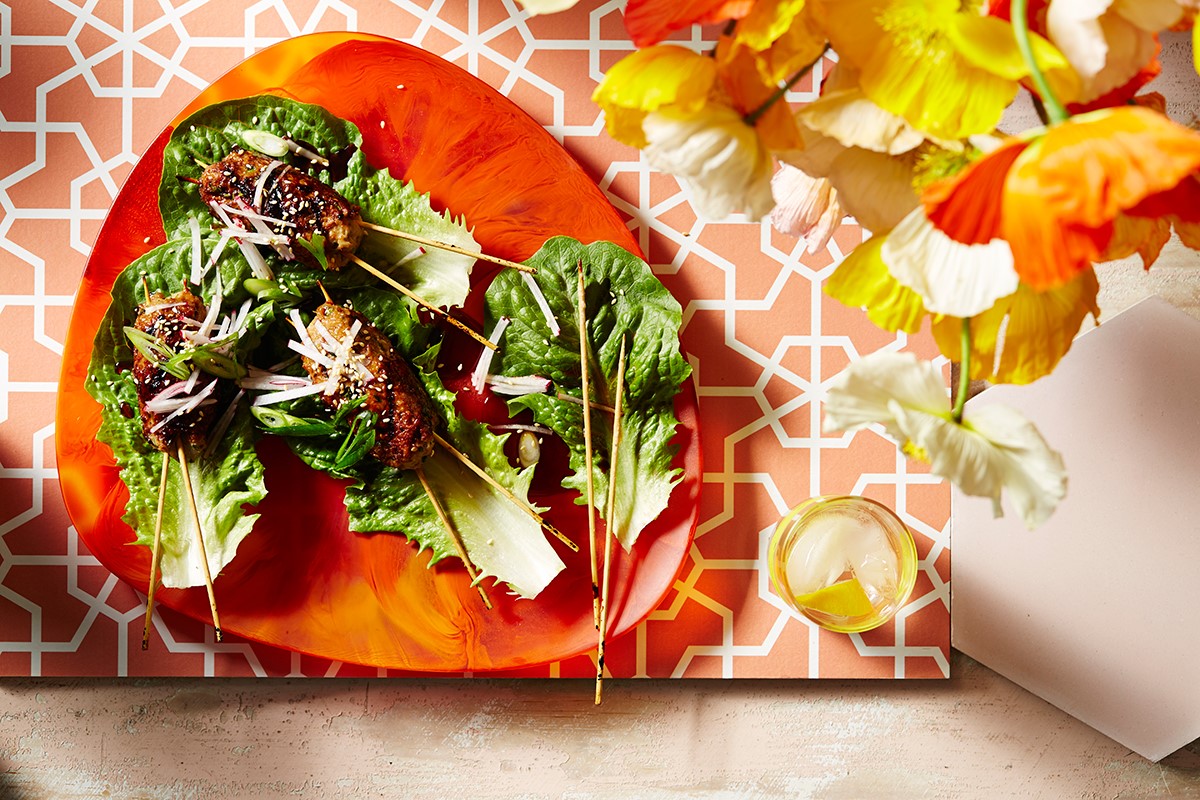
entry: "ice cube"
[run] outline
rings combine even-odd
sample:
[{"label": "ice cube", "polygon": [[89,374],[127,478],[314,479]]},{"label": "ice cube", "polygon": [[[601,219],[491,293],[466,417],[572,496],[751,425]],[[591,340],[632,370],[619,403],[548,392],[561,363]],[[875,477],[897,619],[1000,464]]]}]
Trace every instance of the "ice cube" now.
[{"label": "ice cube", "polygon": [[899,567],[896,554],[884,530],[874,523],[865,522],[859,525],[852,545],[848,544],[847,555],[853,572],[863,586],[872,603],[879,605],[890,600],[895,593],[899,578]]},{"label": "ice cube", "polygon": [[787,583],[793,594],[804,594],[822,589],[836,582],[850,566],[844,550],[844,542],[847,532],[851,532],[856,523],[843,517],[832,517],[813,520],[796,542],[789,555],[786,565]]}]

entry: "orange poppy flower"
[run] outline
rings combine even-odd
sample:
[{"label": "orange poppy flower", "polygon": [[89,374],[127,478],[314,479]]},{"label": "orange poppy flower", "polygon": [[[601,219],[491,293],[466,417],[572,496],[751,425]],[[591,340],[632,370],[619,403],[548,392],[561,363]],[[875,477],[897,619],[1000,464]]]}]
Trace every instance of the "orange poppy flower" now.
[{"label": "orange poppy flower", "polygon": [[624,13],[624,19],[626,30],[634,44],[641,48],[658,43],[674,31],[696,24],[712,24],[740,18],[746,15],[753,4],[752,0],[629,0]]},{"label": "orange poppy flower", "polygon": [[1149,109],[1130,106],[1091,112],[1050,128],[1034,139],[1013,139],[953,177],[928,186],[922,197],[929,218],[953,239],[968,244],[982,244],[997,238],[1008,240],[1021,281],[1038,290],[1062,285],[1105,256],[1116,233],[1116,220],[1122,214],[1144,217],[1176,215],[1191,223],[1179,192],[1192,190],[1189,181],[1200,172],[1200,135]]}]

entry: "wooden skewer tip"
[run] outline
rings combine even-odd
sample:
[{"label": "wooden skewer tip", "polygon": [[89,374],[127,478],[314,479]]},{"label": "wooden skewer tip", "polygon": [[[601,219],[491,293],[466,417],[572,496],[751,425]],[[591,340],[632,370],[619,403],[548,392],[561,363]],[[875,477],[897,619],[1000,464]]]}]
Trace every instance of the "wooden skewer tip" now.
[{"label": "wooden skewer tip", "polygon": [[196,541],[200,551],[206,587],[215,634],[216,642],[222,642],[223,634],[218,613],[212,577],[208,562],[207,552],[205,546],[200,518],[191,481],[184,442],[180,439],[177,443],[177,450],[186,493],[195,529]]},{"label": "wooden skewer tip", "polygon": [[460,535],[450,519],[428,480],[427,476],[423,468],[417,467],[415,471],[427,496],[431,503],[440,521],[450,535],[460,558],[463,563],[471,582],[475,587],[487,609],[491,610],[493,606],[484,586],[478,582],[479,574],[471,560]]},{"label": "wooden skewer tip", "polygon": [[161,555],[161,538],[164,508],[170,458],[169,452],[164,451],[163,456],[157,506],[154,536],[152,548],[151,565],[147,594],[147,603],[142,642],[142,650],[148,650],[154,603],[158,581],[157,576]]},{"label": "wooden skewer tip", "polygon": [[550,523],[529,503],[516,496],[513,492],[476,464],[472,460],[439,434],[435,432],[434,436],[436,443],[451,454],[491,486],[520,508],[542,527],[561,541],[573,552],[578,552],[578,546],[572,540]]}]

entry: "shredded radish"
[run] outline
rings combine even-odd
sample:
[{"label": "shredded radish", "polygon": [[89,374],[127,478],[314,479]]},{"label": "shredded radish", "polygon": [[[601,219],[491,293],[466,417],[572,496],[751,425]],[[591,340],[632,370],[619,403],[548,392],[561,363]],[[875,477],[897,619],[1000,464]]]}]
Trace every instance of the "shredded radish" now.
[{"label": "shredded radish", "polygon": [[250,367],[247,376],[238,380],[238,385],[245,389],[260,390],[266,390],[290,388],[310,385],[311,381],[307,377],[301,376],[283,375],[254,367]]},{"label": "shredded radish", "polygon": [[187,379],[183,383],[184,387],[183,392],[189,394],[193,391],[200,375],[200,370],[193,368]]},{"label": "shredded radish", "polygon": [[191,233],[192,253],[192,263],[191,272],[189,278],[191,283],[198,286],[203,277],[202,269],[204,261],[204,256],[202,246],[200,225],[198,220],[194,217],[189,217],[188,222]]},{"label": "shredded radish", "polygon": [[505,424],[489,425],[491,429],[497,431],[523,431],[543,435],[549,435],[553,433],[551,429],[543,426],[526,424],[513,423]]},{"label": "shredded radish", "polygon": [[261,254],[253,244],[239,239],[238,242],[240,248],[250,266],[252,274],[257,278],[265,280],[274,280],[274,276],[272,272]]},{"label": "shredded radish", "polygon": [[253,406],[260,406],[273,404],[293,399],[318,393],[324,391],[325,387],[325,383],[321,383],[260,395],[253,401]]},{"label": "shredded radish", "polygon": [[274,246],[280,243],[285,243],[290,240],[284,235],[272,233],[261,233],[257,231],[247,230],[235,227],[223,229],[220,234],[239,240],[261,245],[265,245]]},{"label": "shredded radish", "polygon": [[336,349],[339,344],[338,340],[328,330],[320,319],[316,319],[315,326],[324,341],[325,349]]},{"label": "shredded radish", "polygon": [[171,303],[163,303],[144,306],[141,310],[142,313],[149,313],[166,309],[184,306],[186,304],[182,302],[175,302]]},{"label": "shredded radish", "polygon": [[257,231],[261,233],[275,233],[265,228],[265,223],[270,223],[285,227],[296,227],[295,223],[267,216],[255,211],[240,198],[238,198],[239,208],[226,205],[224,207],[227,212],[250,220],[252,224],[256,222],[264,223],[263,227],[256,225],[254,226]]},{"label": "shredded radish", "polygon": [[[471,382],[476,392],[483,392],[484,382],[490,368],[492,360],[496,351],[492,348],[484,348],[472,374]],[[501,337],[510,322],[510,318],[502,316],[497,322],[488,340],[494,346],[498,345]]]},{"label": "shredded radish", "polygon": [[[287,261],[294,260],[294,255],[287,243],[287,238],[279,235],[262,220],[267,219],[256,213],[239,197],[237,200],[242,216],[247,218],[258,234],[277,239],[270,244],[282,258]],[[239,213],[230,207],[226,209],[233,213]]]},{"label": "shredded radish", "polygon": [[195,395],[191,397],[187,403],[181,406],[159,422],[149,430],[152,433],[156,432],[163,427],[174,418],[204,405],[214,404],[215,400],[205,402],[215,389],[217,384],[217,379],[215,379],[209,383]]},{"label": "shredded radish", "polygon": [[396,262],[396,266],[404,264],[426,254],[426,249],[422,246],[418,246],[415,250],[411,251]]},{"label": "shredded radish", "polygon": [[234,335],[238,335],[244,330],[252,304],[252,299],[247,298],[240,307],[238,311],[232,316],[229,333]]},{"label": "shredded radish", "polygon": [[229,427],[236,413],[238,405],[245,394],[245,390],[239,390],[222,415],[214,425],[210,433],[208,442],[203,453],[205,457],[210,456],[222,439]]},{"label": "shredded radish", "polygon": [[537,376],[530,376],[512,377],[496,375],[487,375],[486,382],[494,393],[511,396],[522,396],[532,394],[540,394],[546,392],[552,383],[549,379]]},{"label": "shredded radish", "polygon": [[[356,319],[344,338],[336,344],[334,350],[335,360],[333,366],[329,368],[329,373],[327,377],[325,392],[326,396],[331,396],[335,393],[351,357],[353,342],[363,326],[360,320]],[[322,324],[318,321],[318,325],[323,335],[328,335]]]},{"label": "shredded radish", "polygon": [[226,231],[221,231],[219,240],[203,271],[205,273],[216,264],[231,237]]},{"label": "shredded radish", "polygon": [[256,182],[254,190],[253,201],[254,208],[262,209],[262,199],[267,179],[274,170],[283,165],[283,162],[276,160],[272,160],[262,172]]},{"label": "shredded radish", "polygon": [[215,284],[213,297],[205,318],[200,324],[198,330],[190,337],[193,341],[209,338],[211,331],[217,320],[223,300],[223,288],[219,271],[218,271]]},{"label": "shredded radish", "polygon": [[220,220],[225,224],[227,228],[234,229],[238,231],[246,230],[241,226],[236,225],[226,212],[223,205],[214,201],[210,201],[209,205]]},{"label": "shredded radish", "polygon": [[184,381],[178,381],[173,383],[145,403],[146,410],[157,413],[171,410],[172,409],[162,407],[164,403],[187,391]]},{"label": "shredded radish", "polygon": [[328,358],[318,350],[308,345],[297,342],[294,340],[289,340],[287,344],[288,348],[306,357],[320,365],[331,369],[334,365],[334,361]]},{"label": "shredded radish", "polygon": [[323,164],[327,166],[329,162],[323,157],[309,150],[301,145],[290,139],[286,139],[285,142],[289,150],[311,161]]},{"label": "shredded radish", "polygon": [[554,336],[558,336],[561,330],[560,326],[539,286],[531,274],[527,272],[521,272],[521,276],[529,288],[551,331]]},{"label": "shredded radish", "polygon": [[311,339],[297,309],[291,309],[289,312],[289,318],[297,332],[300,340],[306,346],[315,350],[315,345]]}]

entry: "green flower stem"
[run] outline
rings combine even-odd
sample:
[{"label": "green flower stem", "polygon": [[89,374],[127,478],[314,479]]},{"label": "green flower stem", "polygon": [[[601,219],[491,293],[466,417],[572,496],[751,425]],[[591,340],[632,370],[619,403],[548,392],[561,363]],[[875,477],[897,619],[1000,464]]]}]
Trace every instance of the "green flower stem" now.
[{"label": "green flower stem", "polygon": [[829,48],[828,46],[811,62],[802,68],[789,79],[784,85],[780,87],[760,105],[742,118],[747,125],[754,126],[767,110],[777,102],[784,98],[788,91],[814,68],[817,63],[824,57]]},{"label": "green flower stem", "polygon": [[1021,55],[1030,71],[1033,82],[1041,96],[1042,101],[1052,123],[1061,123],[1071,116],[1053,92],[1045,76],[1036,62],[1031,45],[1027,11],[1028,0],[1011,0],[1011,21]]},{"label": "green flower stem", "polygon": [[962,320],[960,347],[959,381],[956,399],[952,414],[954,422],[962,424],[965,403],[969,392],[970,377],[972,336],[971,331],[971,317],[967,317]]}]

